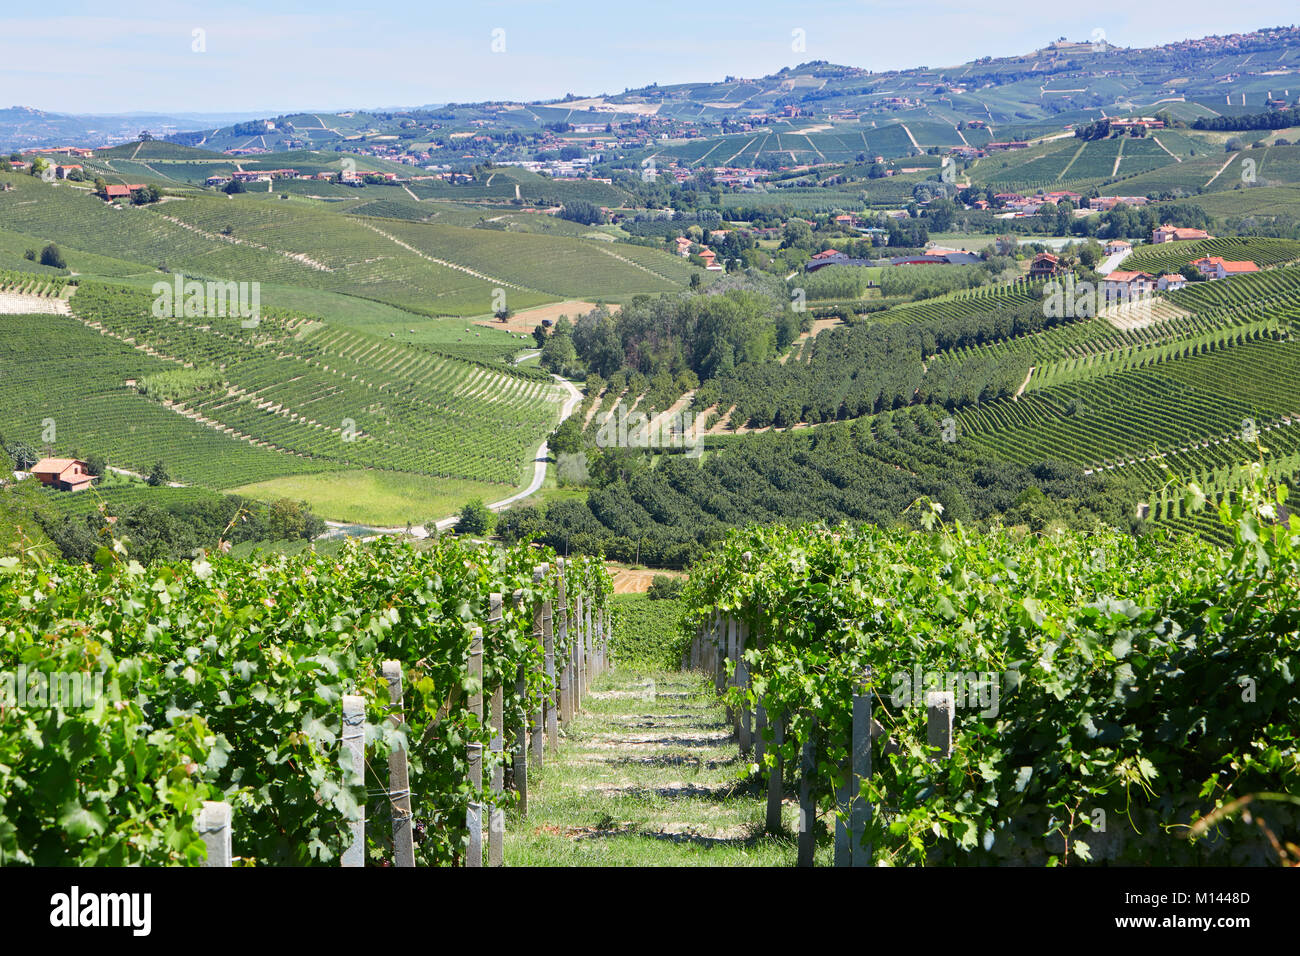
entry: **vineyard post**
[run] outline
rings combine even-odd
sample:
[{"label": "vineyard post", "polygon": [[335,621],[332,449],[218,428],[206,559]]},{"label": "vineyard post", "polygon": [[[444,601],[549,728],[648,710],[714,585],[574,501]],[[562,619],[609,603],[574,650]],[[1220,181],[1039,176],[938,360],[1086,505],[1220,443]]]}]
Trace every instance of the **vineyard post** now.
[{"label": "vineyard post", "polygon": [[[519,717],[513,728],[512,765],[513,787],[519,795],[519,811],[521,816],[527,816],[527,770],[528,724],[527,715]],[[527,701],[527,664],[521,663],[518,667],[516,681],[516,695],[520,701]],[[522,614],[524,599],[523,590],[514,591],[513,600],[516,612]]]},{"label": "vineyard post", "polygon": [[[762,698],[759,698],[756,703],[754,718],[754,727],[753,742],[756,761],[761,765],[766,751],[766,742],[763,736],[767,726],[767,717],[766,708]],[[756,632],[755,641],[757,647],[760,651],[766,646],[761,625]]]},{"label": "vineyard post", "polygon": [[198,815],[197,828],[206,846],[207,858],[203,866],[210,867],[232,867],[232,808],[227,802],[205,801]]},{"label": "vineyard post", "polygon": [[953,717],[955,706],[955,694],[951,691],[931,691],[926,694],[928,744],[932,747],[939,747],[939,752],[931,758],[937,760],[945,759],[951,756],[952,742]]},{"label": "vineyard post", "polygon": [[797,865],[801,867],[810,867],[814,865],[816,809],[813,786],[816,771],[817,725],[815,718],[810,721],[807,739],[803,743],[801,756],[799,792],[799,821]]},{"label": "vineyard post", "polygon": [[[505,735],[503,674],[498,672],[491,700],[490,710],[491,738],[490,746],[491,758],[491,784],[492,800],[489,806],[489,866],[503,866],[504,816],[500,798],[504,791],[504,739]],[[502,650],[503,594],[494,592],[489,597],[490,608],[489,617],[490,633],[497,649]],[[504,658],[502,653],[497,660]]]},{"label": "vineyard post", "polygon": [[[364,726],[365,702],[363,696],[345,695],[342,701],[343,719],[341,760],[345,780],[349,779],[364,782]],[[365,802],[358,807],[359,818],[350,825],[352,840],[340,859],[343,867],[363,867],[365,844]]]},{"label": "vineyard post", "polygon": [[778,835],[782,829],[783,781],[784,766],[781,748],[784,742],[784,715],[779,712],[773,714],[770,723],[773,734],[773,753],[775,757],[775,764],[769,773],[765,827],[767,834]]},{"label": "vineyard post", "polygon": [[578,588],[573,605],[569,611],[569,666],[574,671],[569,683],[569,692],[572,696],[571,706],[569,706],[569,716],[582,709],[582,603],[585,599],[585,594]]},{"label": "vineyard post", "polygon": [[[468,770],[468,780],[471,792],[467,812],[468,841],[466,867],[482,868],[482,814],[483,806],[478,797],[482,787],[482,756],[483,748],[481,742],[475,741],[467,744]],[[483,673],[483,632],[481,627],[473,627],[468,662],[468,673],[472,691],[470,699],[470,710],[475,718],[475,733],[480,732],[484,722]]]},{"label": "vineyard post", "polygon": [[851,866],[855,867],[872,866],[872,845],[864,842],[865,833],[872,817],[872,805],[861,795],[862,786],[872,773],[872,722],[873,694],[870,671],[862,673],[859,689],[852,702],[852,719],[850,837]]},{"label": "vineyard post", "polygon": [[[739,713],[738,730],[739,746],[742,754],[749,755],[752,749],[752,714],[747,702],[743,702]],[[737,686],[743,691],[747,691],[749,687],[749,673],[748,666],[744,659],[744,651],[748,640],[749,628],[747,622],[742,622],[737,661]]]},{"label": "vineyard post", "polygon": [[[538,645],[543,648],[543,672],[547,688],[554,688],[554,662],[552,645],[548,625],[551,613],[549,601],[535,600],[533,633]],[[539,769],[543,766],[544,744],[549,722],[554,719],[552,691],[547,690],[533,715],[532,724],[532,753],[535,766]],[[549,566],[543,563],[534,568],[533,583],[535,588],[540,588],[545,582],[549,573]]]},{"label": "vineyard post", "polygon": [[[405,748],[389,753],[389,798],[392,809],[392,822],[394,853],[394,867],[414,867],[411,801],[409,783],[407,756]],[[400,728],[403,722],[403,703],[402,672],[400,662],[388,659],[382,663],[382,672],[389,685],[391,711],[390,722],[394,728]]]},{"label": "vineyard post", "polygon": [[598,668],[594,646],[594,637],[592,612],[589,599],[584,605],[584,643],[585,659],[584,672],[586,684],[584,688],[584,693],[589,691],[591,683]]},{"label": "vineyard post", "polygon": [[[547,629],[552,635],[552,647],[558,646],[565,647],[564,661],[556,661],[553,652],[551,656],[558,677],[558,720],[563,722],[567,732],[572,720],[570,679],[570,655],[568,648],[568,598],[564,573],[563,559],[558,559],[558,602],[552,616],[548,616]],[[548,719],[547,731],[549,744],[553,752],[558,748],[558,726],[553,719]]]},{"label": "vineyard post", "polygon": [[850,867],[852,863],[852,847],[848,816],[850,811],[851,797],[852,769],[850,765],[839,767],[845,775],[843,780],[835,789],[834,850],[833,866],[838,867]]}]

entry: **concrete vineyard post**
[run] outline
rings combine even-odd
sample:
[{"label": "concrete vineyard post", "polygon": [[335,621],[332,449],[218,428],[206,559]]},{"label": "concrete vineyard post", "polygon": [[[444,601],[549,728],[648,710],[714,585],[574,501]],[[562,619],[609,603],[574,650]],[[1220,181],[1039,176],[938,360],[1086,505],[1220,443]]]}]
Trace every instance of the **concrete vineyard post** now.
[{"label": "concrete vineyard post", "polygon": [[813,785],[817,764],[817,725],[814,719],[810,725],[807,738],[803,744],[801,755],[799,793],[799,821],[797,865],[801,867],[809,867],[814,866],[816,807],[813,791]]},{"label": "concrete vineyard post", "polygon": [[[504,741],[505,735],[503,675],[498,674],[491,699],[490,710],[491,740],[490,744],[491,760],[491,783],[492,800],[489,806],[489,866],[501,866],[503,862],[504,814],[501,804],[501,797],[504,792]],[[503,595],[495,592],[490,594],[489,602],[490,608],[488,621],[492,640],[499,647],[502,642],[501,626],[503,619]]]},{"label": "concrete vineyard post", "polygon": [[[534,638],[543,651],[543,673],[547,687],[554,688],[554,659],[548,624],[551,612],[550,602],[538,599],[534,603]],[[533,716],[532,727],[532,753],[534,765],[539,769],[543,766],[544,744],[550,723],[554,718],[554,701],[551,693],[546,693]],[[535,588],[540,589],[549,575],[548,564],[542,564],[534,568],[533,583]]]},{"label": "concrete vineyard post", "polygon": [[[394,853],[394,867],[414,867],[412,820],[407,755],[406,750],[394,750],[389,756],[389,798],[391,806]],[[394,728],[400,728],[403,722],[403,697],[401,664],[397,661],[389,660],[382,663],[382,673],[388,683],[391,709],[390,722]]]},{"label": "concrete vineyard post", "polygon": [[852,717],[850,834],[851,866],[872,866],[872,846],[864,841],[864,836],[872,817],[872,806],[861,794],[862,785],[872,774],[872,721],[873,693],[869,674],[864,674],[859,689],[852,702]]},{"label": "concrete vineyard post", "polygon": [[232,867],[232,809],[229,803],[213,801],[205,801],[198,815],[197,828],[206,846],[207,858],[203,866],[210,867]]},{"label": "concrete vineyard post", "polygon": [[578,590],[572,611],[571,630],[571,659],[573,663],[573,679],[571,683],[573,695],[572,713],[577,714],[581,709],[581,702],[584,691],[585,668],[584,657],[585,652],[583,623],[583,609],[584,593]]},{"label": "concrete vineyard post", "polygon": [[[519,797],[519,816],[527,817],[527,775],[528,721],[526,716],[518,719],[513,728],[512,759],[512,770],[513,786]],[[522,662],[518,667],[516,678],[516,695],[521,701],[527,698],[527,666]],[[512,596],[516,612],[522,613],[524,601],[523,590],[516,590]]]},{"label": "concrete vineyard post", "polygon": [[783,778],[783,759],[780,748],[784,742],[784,716],[779,712],[772,715],[771,724],[773,735],[773,752],[775,756],[775,765],[769,773],[765,825],[766,833],[777,836],[782,830]]},{"label": "concrete vineyard post", "polygon": [[[343,724],[341,737],[342,745],[340,756],[345,779],[364,783],[364,730],[365,702],[363,696],[345,695],[342,700]],[[358,819],[350,824],[351,842],[341,857],[341,865],[345,867],[363,867],[365,860],[365,800],[358,807]]]},{"label": "concrete vineyard post", "polygon": [[931,758],[937,760],[950,758],[952,750],[952,739],[953,717],[955,706],[955,694],[951,691],[931,691],[926,694],[928,744],[932,747],[939,747],[939,752]]},{"label": "concrete vineyard post", "polygon": [[[467,812],[468,841],[466,863],[468,867],[481,867],[483,854],[482,812],[483,806],[478,797],[482,787],[482,757],[483,747],[479,741],[467,744],[468,770],[468,780],[471,791]],[[476,730],[483,726],[484,718],[483,687],[483,632],[481,628],[473,627],[468,662],[468,673],[470,682],[474,689],[470,699],[470,711],[474,715]]]},{"label": "concrete vineyard post", "polygon": [[[558,678],[558,720],[564,723],[567,730],[572,718],[570,683],[570,655],[566,646],[568,634],[567,626],[568,620],[566,583],[564,577],[564,566],[560,558],[557,579],[557,602],[553,616],[549,616],[546,624],[547,632],[551,634],[551,648],[562,647],[566,649],[562,660],[556,660],[554,650],[548,655]],[[558,724],[548,719],[547,733],[549,745],[553,752],[558,746]]]}]

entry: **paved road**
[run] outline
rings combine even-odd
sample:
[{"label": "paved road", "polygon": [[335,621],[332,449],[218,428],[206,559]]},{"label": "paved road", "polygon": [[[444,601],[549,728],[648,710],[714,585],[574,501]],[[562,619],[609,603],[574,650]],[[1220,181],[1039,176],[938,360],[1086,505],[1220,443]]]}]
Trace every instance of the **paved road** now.
[{"label": "paved road", "polygon": [[[491,511],[501,511],[513,504],[530,496],[540,489],[545,479],[549,450],[547,441],[543,441],[539,448],[535,459],[533,479],[527,488],[513,495],[487,505]],[[562,422],[573,414],[582,399],[582,394],[573,384],[557,375],[552,376],[569,391],[569,396],[562,409],[560,420]],[[437,522],[436,528],[440,531],[448,529],[455,524],[459,516],[454,515]],[[425,532],[422,527],[419,532]]]},{"label": "paved road", "polygon": [[[547,441],[543,441],[539,447],[534,462],[534,475],[529,485],[524,489],[508,497],[486,505],[491,511],[501,511],[513,504],[530,496],[540,489],[545,479],[549,450]],[[363,536],[364,541],[381,535],[407,533],[407,527],[392,528],[361,526],[354,522],[325,521],[336,532],[344,528],[353,529],[364,527],[370,534]],[[561,412],[561,422],[571,416],[582,400],[582,394],[573,384],[557,375],[553,376],[569,393]],[[458,520],[460,515],[452,515],[436,522],[437,531],[449,530]],[[414,537],[428,537],[426,526],[415,526],[409,530]]]},{"label": "paved road", "polygon": [[1132,248],[1114,254],[1106,258],[1098,267],[1097,271],[1103,275],[1108,275],[1118,267],[1122,261],[1131,254]]}]

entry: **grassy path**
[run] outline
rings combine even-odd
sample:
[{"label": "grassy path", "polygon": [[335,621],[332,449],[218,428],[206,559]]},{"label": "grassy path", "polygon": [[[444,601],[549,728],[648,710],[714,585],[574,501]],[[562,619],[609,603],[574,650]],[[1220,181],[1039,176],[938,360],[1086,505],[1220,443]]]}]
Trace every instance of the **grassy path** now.
[{"label": "grassy path", "polygon": [[[510,866],[778,866],[794,864],[794,805],[787,800],[784,816],[788,834],[777,838],[763,835],[765,783],[748,774],[748,764],[730,738],[724,710],[716,702],[702,674],[617,669],[601,676],[583,702],[583,714],[539,774],[530,774],[529,815],[525,821],[512,813],[508,820],[505,859]],[[829,848],[819,847],[817,865],[829,865]]]}]

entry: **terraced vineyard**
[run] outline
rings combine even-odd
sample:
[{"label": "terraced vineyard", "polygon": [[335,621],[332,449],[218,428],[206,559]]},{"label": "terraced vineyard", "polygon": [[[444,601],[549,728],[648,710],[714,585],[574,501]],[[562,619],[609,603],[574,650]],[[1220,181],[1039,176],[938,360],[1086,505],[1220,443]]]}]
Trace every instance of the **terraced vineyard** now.
[{"label": "terraced vineyard", "polygon": [[1231,260],[1250,260],[1262,268],[1300,260],[1300,241],[1279,239],[1249,237],[1245,238],[1217,238],[1206,240],[1180,241],[1137,247],[1124,263],[1124,268],[1156,274],[1176,271],[1194,260],[1204,256],[1216,256]]},{"label": "terraced vineyard", "polygon": [[29,296],[56,297],[62,294],[69,281],[67,277],[62,276],[6,270],[0,270],[0,293],[8,293]]},{"label": "terraced vineyard", "polygon": [[144,397],[125,383],[177,366],[86,327],[71,317],[46,315],[0,316],[0,357],[4,370],[4,386],[0,390],[0,430],[8,441],[25,440],[38,449],[46,447],[47,420],[54,424],[55,448],[105,454],[113,464],[146,473],[161,458],[175,480],[223,488],[293,473],[313,473],[338,467],[329,461],[303,458],[243,442],[184,417]]},{"label": "terraced vineyard", "polygon": [[1031,280],[1027,278],[1013,282],[991,285],[938,297],[915,304],[900,306],[871,316],[871,321],[907,324],[981,313],[1008,306],[1041,300],[1043,280]]},{"label": "terraced vineyard", "polygon": [[[1300,413],[1293,383],[1300,379],[1300,343],[1262,338],[1188,357],[1171,359],[1158,365],[1060,385],[1022,396],[1019,400],[1003,400],[957,412],[962,436],[994,458],[1027,464],[1039,461],[1062,461],[1093,468],[1131,462],[1140,457],[1176,452],[1208,442],[1227,441],[1241,434],[1246,420],[1261,426]],[[1227,381],[1234,384],[1229,392],[1218,386]]]},{"label": "terraced vineyard", "polygon": [[[150,314],[151,296],[131,289],[87,282],[73,301],[76,316],[94,331],[172,365],[215,370],[224,384],[180,398],[162,412],[273,450],[282,458],[310,462],[314,468],[369,467],[514,485],[544,433],[556,423],[558,388],[533,376],[457,360],[291,314],[264,315],[259,326],[247,330],[234,320],[157,319]],[[280,474],[301,470],[286,466]]]},{"label": "terraced vineyard", "polygon": [[44,184],[27,176],[0,176],[16,187],[0,194],[0,221],[16,231],[81,248],[112,249],[121,257],[201,277],[216,277],[331,290],[382,301],[419,314],[434,316],[485,316],[493,310],[495,289],[506,288],[509,306],[517,310],[563,298],[601,297],[607,299],[682,289],[698,268],[656,249],[550,236],[346,216],[327,208],[255,195],[231,198],[201,196],[145,208],[113,208],[86,191]]},{"label": "terraced vineyard", "polygon": [[1225,280],[1191,283],[1182,289],[1165,294],[1170,301],[1187,310],[1205,310],[1257,302],[1270,303],[1292,301],[1300,292],[1300,267],[1285,267],[1256,273],[1250,273]]}]

